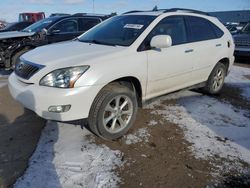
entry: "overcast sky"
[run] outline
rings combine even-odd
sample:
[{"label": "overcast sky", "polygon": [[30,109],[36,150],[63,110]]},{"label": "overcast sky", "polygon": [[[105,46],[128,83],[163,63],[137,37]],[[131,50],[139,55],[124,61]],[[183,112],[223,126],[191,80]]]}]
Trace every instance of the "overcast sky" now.
[{"label": "overcast sky", "polygon": [[[19,12],[33,12],[42,11],[46,13],[46,17],[53,13],[57,12],[64,13],[88,12],[103,13],[108,13],[115,12],[120,13],[131,10],[139,10],[137,9],[147,10],[152,9],[156,4],[160,8],[176,8],[176,7],[197,9],[205,11],[213,11],[236,10],[250,10],[250,0],[0,0],[0,19],[4,19],[9,22],[17,21]],[[95,5],[93,11],[93,4]]]}]

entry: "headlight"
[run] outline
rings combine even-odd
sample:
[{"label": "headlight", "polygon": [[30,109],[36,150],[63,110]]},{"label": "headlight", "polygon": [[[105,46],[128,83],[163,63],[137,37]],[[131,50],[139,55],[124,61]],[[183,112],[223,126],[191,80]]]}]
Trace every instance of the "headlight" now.
[{"label": "headlight", "polygon": [[61,88],[73,88],[76,81],[80,78],[82,74],[88,70],[89,66],[81,66],[79,67],[74,67],[66,68],[55,70],[48,74],[40,80],[40,85],[45,86]]}]

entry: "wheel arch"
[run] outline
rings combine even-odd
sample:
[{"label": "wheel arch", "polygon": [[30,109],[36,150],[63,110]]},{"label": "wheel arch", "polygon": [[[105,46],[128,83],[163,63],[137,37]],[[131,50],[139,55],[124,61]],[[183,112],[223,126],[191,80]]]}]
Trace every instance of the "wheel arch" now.
[{"label": "wheel arch", "polygon": [[225,57],[225,58],[220,59],[216,65],[215,66],[219,63],[222,63],[226,68],[226,75],[228,75],[229,65],[230,67],[230,62],[229,58]]},{"label": "wheel arch", "polygon": [[135,77],[131,76],[126,76],[128,77],[122,77],[118,79],[112,81],[107,84],[107,85],[111,83],[118,82],[122,85],[125,85],[129,87],[136,92],[138,101],[138,104],[141,108],[143,103],[142,97],[143,99],[143,92],[141,83],[139,79]]}]

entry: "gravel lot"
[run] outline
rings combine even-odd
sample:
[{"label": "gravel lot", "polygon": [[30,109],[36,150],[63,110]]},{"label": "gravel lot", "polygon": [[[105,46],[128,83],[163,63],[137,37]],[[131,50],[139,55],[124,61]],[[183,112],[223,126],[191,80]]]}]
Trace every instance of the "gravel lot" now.
[{"label": "gravel lot", "polygon": [[47,122],[38,117],[32,112],[25,110],[18,104],[11,99],[6,84],[7,76],[4,71],[0,72],[0,155],[0,187],[14,186],[23,188],[30,187],[140,187],[219,187],[223,186],[234,187],[250,187],[250,181],[250,98],[250,64],[244,64],[236,67],[235,65],[220,96],[207,96],[197,91],[180,91],[154,100],[146,109],[140,110],[135,125],[126,136],[115,142],[107,142],[95,137],[84,128],[79,125],[74,125],[49,121]]}]

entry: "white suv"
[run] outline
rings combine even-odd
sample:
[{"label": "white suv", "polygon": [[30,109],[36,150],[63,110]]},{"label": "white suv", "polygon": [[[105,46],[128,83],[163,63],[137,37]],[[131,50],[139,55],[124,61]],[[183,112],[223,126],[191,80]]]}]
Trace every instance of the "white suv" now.
[{"label": "white suv", "polygon": [[76,40],[37,48],[23,55],[13,74],[9,78],[9,88],[13,97],[27,108],[34,111],[43,118],[60,121],[70,121],[88,118],[88,126],[93,133],[106,139],[116,139],[125,134],[135,121],[138,107],[143,105],[149,99],[188,87],[203,87],[209,94],[216,94],[221,90],[225,77],[228,73],[234,61],[234,45],[232,37],[228,30],[215,18],[198,11],[183,9],[172,9],[156,11],[133,11],[109,19],[80,36]]}]

